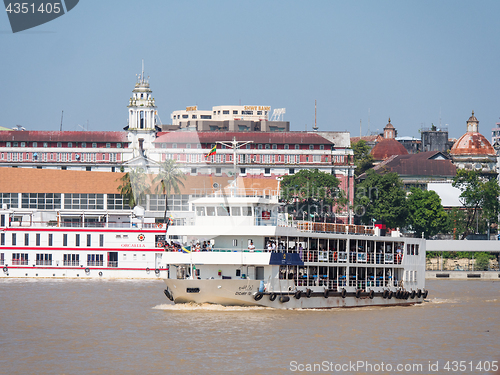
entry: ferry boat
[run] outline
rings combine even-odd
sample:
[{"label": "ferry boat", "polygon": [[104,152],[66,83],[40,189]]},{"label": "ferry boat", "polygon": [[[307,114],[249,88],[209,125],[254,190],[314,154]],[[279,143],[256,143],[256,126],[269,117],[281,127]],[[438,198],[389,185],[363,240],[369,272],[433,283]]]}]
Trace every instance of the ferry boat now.
[{"label": "ferry boat", "polygon": [[137,207],[132,210],[107,212],[100,210],[88,211],[61,210],[52,212],[46,211],[11,209],[3,206],[0,210],[0,278],[15,277],[97,278],[149,278],[158,279],[165,276],[168,271],[164,252],[165,228],[162,224],[156,224],[153,219],[144,218],[144,209]]},{"label": "ferry boat", "polygon": [[422,302],[428,293],[425,289],[425,239],[400,237],[399,232],[392,232],[391,236],[381,236],[376,227],[288,220],[286,213],[281,213],[277,195],[251,197],[231,191],[227,196],[215,194],[194,200],[195,219],[194,226],[180,226],[169,228],[169,239],[181,240],[192,245],[188,251],[167,253],[169,270],[165,275],[166,288],[164,292],[167,298],[175,303],[206,303],[226,305],[257,306],[288,309],[354,307],[381,305],[408,305]]}]

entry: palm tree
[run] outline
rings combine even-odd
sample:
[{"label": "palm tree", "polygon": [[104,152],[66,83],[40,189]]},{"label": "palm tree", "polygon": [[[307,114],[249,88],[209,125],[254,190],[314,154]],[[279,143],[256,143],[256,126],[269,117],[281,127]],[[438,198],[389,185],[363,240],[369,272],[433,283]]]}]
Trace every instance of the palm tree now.
[{"label": "palm tree", "polygon": [[166,222],[166,218],[168,207],[168,197],[172,190],[174,194],[181,194],[179,185],[184,186],[182,180],[187,178],[185,174],[178,168],[175,160],[169,159],[162,163],[160,167],[160,171],[158,175],[153,179],[153,183],[156,183],[156,194],[165,194],[165,204],[164,223]]},{"label": "palm tree", "polygon": [[121,184],[118,188],[120,190],[120,194],[127,200],[130,207],[132,208],[136,206],[141,204],[145,197],[145,195],[149,193],[149,189],[148,185],[146,181],[146,175],[142,168],[137,168],[126,173],[120,178]]}]

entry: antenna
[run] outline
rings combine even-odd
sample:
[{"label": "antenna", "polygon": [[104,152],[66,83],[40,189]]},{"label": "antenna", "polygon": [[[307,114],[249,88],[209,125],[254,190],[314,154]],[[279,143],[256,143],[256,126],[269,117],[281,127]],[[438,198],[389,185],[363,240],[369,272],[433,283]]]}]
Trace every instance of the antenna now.
[{"label": "antenna", "polygon": [[63,125],[63,110],[61,116],[60,131],[62,131]]},{"label": "antenna", "polygon": [[315,100],[315,118],[314,123],[313,130],[316,131],[318,130],[317,123],[317,100]]},{"label": "antenna", "polygon": [[368,110],[368,129],[367,134],[370,135],[371,135],[370,132],[370,107]]},{"label": "antenna", "polygon": [[141,81],[144,82],[144,59],[142,59],[142,72]]}]

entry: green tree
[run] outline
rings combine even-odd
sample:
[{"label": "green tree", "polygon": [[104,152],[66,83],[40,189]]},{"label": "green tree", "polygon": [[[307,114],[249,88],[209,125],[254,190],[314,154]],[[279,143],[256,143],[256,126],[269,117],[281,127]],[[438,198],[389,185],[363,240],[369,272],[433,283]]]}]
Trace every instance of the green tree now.
[{"label": "green tree", "polygon": [[448,228],[448,218],[441,203],[441,199],[437,193],[433,191],[426,191],[416,188],[412,188],[408,197],[407,198],[408,218],[407,224],[418,236],[423,232],[426,238],[433,236],[438,233],[446,232]]},{"label": "green tree", "polygon": [[489,268],[489,261],[494,258],[491,254],[484,252],[476,252],[475,254],[474,252],[475,265],[475,269],[478,270],[488,270]]},{"label": "green tree", "polygon": [[452,184],[455,187],[461,190],[460,198],[466,213],[466,220],[465,229],[462,235],[462,240],[470,233],[474,233],[474,221],[478,222],[481,218],[489,223],[497,223],[498,213],[500,208],[500,204],[498,199],[500,195],[500,187],[496,178],[485,178],[479,171],[471,170],[459,169]]},{"label": "green tree", "polygon": [[313,216],[316,212],[319,216],[323,216],[332,212],[336,209],[344,209],[348,202],[343,191],[339,187],[339,180],[334,176],[330,174],[322,172],[316,169],[312,170],[308,170],[304,169],[292,175],[284,176],[280,186],[280,192],[281,200],[287,204],[287,210],[291,212],[295,211],[295,215],[300,216],[306,213]]},{"label": "green tree", "polygon": [[125,199],[128,203],[131,208],[141,204],[144,200],[145,196],[149,193],[149,185],[147,181],[146,175],[141,167],[130,171],[126,173],[120,178],[121,184],[118,188],[121,194]]},{"label": "green tree", "polygon": [[368,170],[365,178],[356,188],[354,213],[364,224],[372,224],[372,219],[379,220],[385,220],[387,226],[391,228],[404,227],[406,223],[406,219],[408,211],[406,201],[406,194],[403,188],[403,184],[397,173],[392,172],[383,174],[379,174],[372,170]]},{"label": "green tree", "polygon": [[367,170],[373,168],[374,159],[370,152],[371,150],[367,144],[365,140],[359,140],[358,142],[352,143],[351,147],[354,152],[354,163],[356,166],[355,173],[356,178]]},{"label": "green tree", "polygon": [[167,160],[161,164],[159,174],[153,179],[153,183],[156,184],[156,194],[165,194],[165,203],[164,222],[166,222],[166,218],[168,207],[168,197],[170,193],[179,194],[181,193],[179,185],[184,187],[182,180],[186,180],[186,175],[179,169],[175,160],[171,159]]}]

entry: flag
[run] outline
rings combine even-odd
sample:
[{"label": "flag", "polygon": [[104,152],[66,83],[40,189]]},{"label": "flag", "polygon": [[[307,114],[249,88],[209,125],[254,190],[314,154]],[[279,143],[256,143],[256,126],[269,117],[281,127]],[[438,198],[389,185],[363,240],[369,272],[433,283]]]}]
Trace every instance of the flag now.
[{"label": "flag", "polygon": [[216,153],[216,145],[214,145],[214,146],[209,152],[206,156],[206,158],[207,158],[212,155],[215,155]]},{"label": "flag", "polygon": [[191,253],[191,250],[189,250],[183,246],[181,246],[182,252],[185,253]]}]

